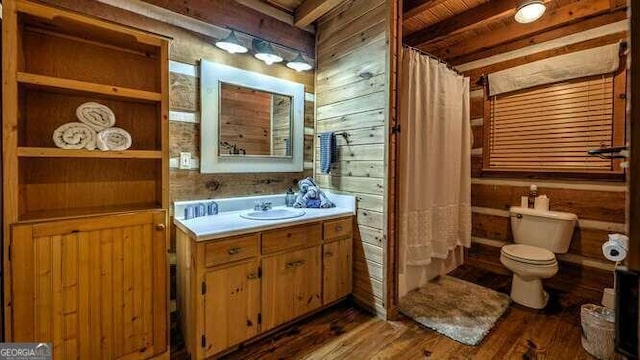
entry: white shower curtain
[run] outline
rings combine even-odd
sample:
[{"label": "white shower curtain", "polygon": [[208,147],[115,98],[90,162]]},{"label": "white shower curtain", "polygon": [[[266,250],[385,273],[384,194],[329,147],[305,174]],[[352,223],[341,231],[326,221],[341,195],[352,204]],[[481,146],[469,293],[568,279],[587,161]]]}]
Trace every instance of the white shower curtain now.
[{"label": "white shower curtain", "polygon": [[411,49],[403,48],[400,107],[401,113],[399,191],[399,248],[399,295],[403,296],[408,290],[424,285],[430,278],[455,268],[462,260],[461,246],[469,247],[471,239],[471,145],[472,140],[469,107],[469,79],[459,75],[440,62]]}]

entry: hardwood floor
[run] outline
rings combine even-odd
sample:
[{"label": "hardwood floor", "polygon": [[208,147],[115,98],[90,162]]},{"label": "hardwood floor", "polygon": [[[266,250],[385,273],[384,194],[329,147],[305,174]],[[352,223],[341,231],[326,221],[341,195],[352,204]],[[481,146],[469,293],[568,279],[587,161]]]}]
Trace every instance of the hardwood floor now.
[{"label": "hardwood floor", "polygon": [[[447,359],[593,359],[581,348],[580,305],[587,303],[599,303],[593,292],[575,290],[570,293],[562,290],[550,288],[551,302],[544,311],[536,311],[514,304],[479,346],[464,345],[423,327],[407,318],[386,322],[375,317],[347,302],[338,305],[314,316],[301,324],[295,325],[273,336],[248,345],[226,356],[226,359]],[[510,277],[465,265],[454,271],[451,275],[506,293],[510,291]],[[184,354],[174,353],[172,358],[185,358]]]}]

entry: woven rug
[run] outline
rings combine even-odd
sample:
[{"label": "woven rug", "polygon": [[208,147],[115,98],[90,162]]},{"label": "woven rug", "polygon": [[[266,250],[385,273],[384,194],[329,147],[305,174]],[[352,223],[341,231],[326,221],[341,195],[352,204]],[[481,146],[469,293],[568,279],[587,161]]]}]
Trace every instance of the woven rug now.
[{"label": "woven rug", "polygon": [[437,332],[464,344],[471,345],[478,345],[509,307],[510,301],[509,296],[481,286],[448,276],[440,276],[431,281],[423,287],[413,290],[400,299],[399,306],[400,312],[421,324]]}]

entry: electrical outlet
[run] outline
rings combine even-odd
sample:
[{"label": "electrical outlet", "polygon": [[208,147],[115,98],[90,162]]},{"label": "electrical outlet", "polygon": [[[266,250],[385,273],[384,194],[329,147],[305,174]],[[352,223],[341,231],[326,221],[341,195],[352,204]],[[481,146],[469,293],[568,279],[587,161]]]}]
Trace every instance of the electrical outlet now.
[{"label": "electrical outlet", "polygon": [[179,168],[182,169],[190,169],[191,167],[191,153],[187,152],[180,152],[180,157]]}]

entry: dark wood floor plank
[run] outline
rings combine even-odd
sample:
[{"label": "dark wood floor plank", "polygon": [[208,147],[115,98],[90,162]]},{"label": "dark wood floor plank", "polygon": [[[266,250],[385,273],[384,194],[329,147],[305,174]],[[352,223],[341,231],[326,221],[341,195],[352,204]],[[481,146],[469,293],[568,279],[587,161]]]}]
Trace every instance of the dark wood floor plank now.
[{"label": "dark wood floor plank", "polygon": [[249,345],[242,349],[228,355],[224,359],[268,359],[301,358],[305,355],[319,351],[322,347],[326,346],[327,342],[344,334],[352,334],[372,320],[370,315],[348,304],[341,304],[336,307],[317,315],[309,322],[293,326],[269,338],[259,342],[260,346]]},{"label": "dark wood floor plank", "polygon": [[415,359],[424,356],[424,348],[420,345],[424,342],[430,339],[439,337],[441,336],[432,331],[418,329],[408,326],[406,331],[398,338],[371,358],[372,360],[393,359]]}]

